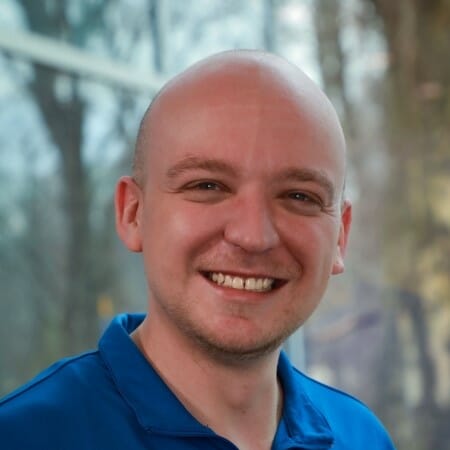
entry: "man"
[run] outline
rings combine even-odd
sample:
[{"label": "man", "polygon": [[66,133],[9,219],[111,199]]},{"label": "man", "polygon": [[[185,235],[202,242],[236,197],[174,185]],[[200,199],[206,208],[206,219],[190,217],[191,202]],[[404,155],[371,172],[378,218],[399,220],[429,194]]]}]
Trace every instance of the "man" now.
[{"label": "man", "polygon": [[351,206],[344,196],[345,142],[335,111],[323,93],[297,68],[276,56],[255,51],[236,51],[212,56],[188,69],[165,86],[144,116],[137,140],[133,177],[121,177],[116,190],[116,223],[119,236],[130,251],[142,252],[150,297],[147,317],[123,315],[115,319],[100,341],[98,350],[57,363],[29,384],[4,400],[0,407],[0,437],[3,449],[277,449],[393,449],[392,443],[380,423],[367,408],[349,396],[311,380],[294,369],[280,349],[283,341],[311,315],[324,293],[330,276],[341,273],[351,218]]}]

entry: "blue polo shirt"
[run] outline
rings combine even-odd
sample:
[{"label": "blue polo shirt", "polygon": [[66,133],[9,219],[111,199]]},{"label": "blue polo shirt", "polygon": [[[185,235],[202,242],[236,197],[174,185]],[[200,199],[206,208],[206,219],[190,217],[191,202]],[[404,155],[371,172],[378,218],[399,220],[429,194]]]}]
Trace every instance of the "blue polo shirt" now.
[{"label": "blue polo shirt", "polygon": [[[184,407],[133,343],[128,334],[143,321],[144,315],[120,315],[114,319],[100,340],[98,350],[57,362],[30,382],[0,401],[0,449],[5,450],[103,450],[134,450],[147,449],[167,450],[237,449],[235,445],[195,419]],[[284,392],[284,406],[282,418],[272,446],[273,450],[292,449],[381,450],[394,448],[386,432],[375,416],[360,402],[345,394],[310,379],[292,367],[285,354],[280,355],[278,373]]]}]

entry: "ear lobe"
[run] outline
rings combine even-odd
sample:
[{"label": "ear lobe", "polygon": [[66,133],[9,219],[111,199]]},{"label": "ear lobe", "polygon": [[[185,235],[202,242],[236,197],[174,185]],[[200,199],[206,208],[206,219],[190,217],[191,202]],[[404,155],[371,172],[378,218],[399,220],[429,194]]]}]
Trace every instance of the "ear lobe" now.
[{"label": "ear lobe", "polygon": [[332,267],[332,275],[336,275],[344,272],[344,257],[346,252],[348,241],[349,234],[352,218],[352,209],[350,201],[345,201],[342,207],[341,218],[341,222],[337,246],[335,260]]},{"label": "ear lobe", "polygon": [[116,230],[121,240],[128,249],[133,252],[142,252],[142,245],[140,229],[141,223],[142,194],[141,190],[131,176],[121,177],[117,184],[115,194],[115,212]]}]

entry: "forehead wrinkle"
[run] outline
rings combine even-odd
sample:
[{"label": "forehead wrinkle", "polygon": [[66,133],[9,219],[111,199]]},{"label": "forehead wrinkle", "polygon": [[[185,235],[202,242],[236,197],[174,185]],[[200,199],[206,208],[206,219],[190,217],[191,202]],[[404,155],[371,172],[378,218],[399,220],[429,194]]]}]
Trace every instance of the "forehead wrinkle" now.
[{"label": "forehead wrinkle", "polygon": [[238,170],[234,166],[223,160],[215,158],[206,158],[194,156],[188,156],[169,168],[166,173],[167,177],[170,179],[176,178],[185,172],[192,170],[201,170],[224,173],[230,176],[238,176]]}]

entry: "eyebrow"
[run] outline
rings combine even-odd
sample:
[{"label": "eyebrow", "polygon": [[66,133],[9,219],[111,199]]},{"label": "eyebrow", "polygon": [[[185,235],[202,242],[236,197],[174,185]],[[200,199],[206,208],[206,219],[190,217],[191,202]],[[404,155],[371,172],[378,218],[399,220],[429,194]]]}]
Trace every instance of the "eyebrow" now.
[{"label": "eyebrow", "polygon": [[[238,176],[238,170],[232,165],[220,159],[208,158],[204,158],[193,156],[188,156],[177,163],[168,169],[166,174],[169,179],[174,179],[186,172],[193,170],[203,170],[218,173],[223,173],[230,176]],[[335,189],[333,183],[325,173],[317,169],[303,168],[288,168],[277,173],[276,178],[283,181],[314,182],[320,185],[326,192],[330,199],[334,199],[335,193]]]},{"label": "eyebrow", "polygon": [[206,158],[201,158],[193,156],[190,156],[185,158],[168,169],[166,174],[169,179],[173,179],[181,175],[185,172],[192,170],[202,170],[219,173],[217,172],[224,173],[231,176],[236,176],[238,173],[235,167],[220,159]]}]

